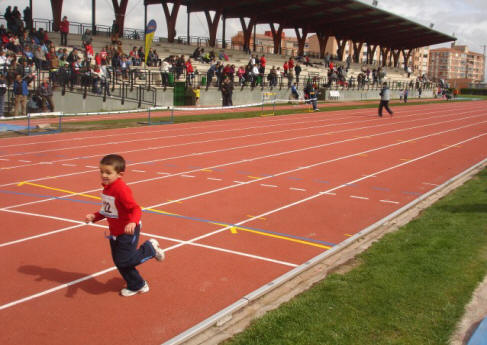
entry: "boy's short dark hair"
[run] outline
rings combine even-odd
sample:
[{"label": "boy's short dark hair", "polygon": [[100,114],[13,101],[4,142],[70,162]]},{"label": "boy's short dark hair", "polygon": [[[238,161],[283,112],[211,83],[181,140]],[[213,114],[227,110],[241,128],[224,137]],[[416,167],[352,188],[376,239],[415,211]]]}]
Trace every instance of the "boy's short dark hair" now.
[{"label": "boy's short dark hair", "polygon": [[115,154],[110,154],[103,157],[100,162],[101,165],[108,165],[113,166],[114,170],[118,173],[126,171],[125,170],[125,166],[126,164],[124,159],[122,156]]}]

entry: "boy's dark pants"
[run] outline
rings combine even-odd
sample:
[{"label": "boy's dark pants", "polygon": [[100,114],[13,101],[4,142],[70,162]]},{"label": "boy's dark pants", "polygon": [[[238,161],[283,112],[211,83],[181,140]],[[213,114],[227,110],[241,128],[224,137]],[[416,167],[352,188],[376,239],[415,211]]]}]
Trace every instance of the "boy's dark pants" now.
[{"label": "boy's dark pants", "polygon": [[382,111],[384,106],[385,108],[389,114],[392,114],[392,112],[390,108],[389,107],[389,101],[385,101],[381,100],[380,103],[378,113],[379,116],[382,116]]},{"label": "boy's dark pants", "polygon": [[116,237],[116,239],[110,239],[110,244],[113,260],[117,268],[127,283],[127,289],[134,291],[138,290],[144,286],[145,282],[135,267],[140,264],[155,256],[155,252],[150,242],[146,241],[137,249],[140,232],[140,225],[137,225],[133,235],[124,234]]}]

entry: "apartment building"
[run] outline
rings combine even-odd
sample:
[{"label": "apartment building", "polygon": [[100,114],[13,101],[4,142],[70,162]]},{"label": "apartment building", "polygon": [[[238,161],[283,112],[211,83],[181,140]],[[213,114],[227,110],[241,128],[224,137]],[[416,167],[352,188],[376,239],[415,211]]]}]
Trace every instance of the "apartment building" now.
[{"label": "apartment building", "polygon": [[443,79],[451,85],[455,87],[466,87],[470,83],[478,83],[484,81],[485,55],[478,53],[469,51],[467,46],[463,45],[458,45],[452,44],[450,48],[439,48],[430,50],[429,69],[428,76],[435,80]]}]

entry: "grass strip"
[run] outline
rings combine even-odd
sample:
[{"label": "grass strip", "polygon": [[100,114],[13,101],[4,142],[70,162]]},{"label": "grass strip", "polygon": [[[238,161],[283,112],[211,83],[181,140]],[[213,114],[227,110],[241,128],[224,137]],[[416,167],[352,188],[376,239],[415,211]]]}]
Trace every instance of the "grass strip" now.
[{"label": "grass strip", "polygon": [[270,345],[274,344],[311,345],[325,344],[354,345],[398,344],[402,345],[447,344],[471,297],[474,290],[487,272],[487,171],[484,170],[470,181],[426,210],[417,218],[397,231],[387,235],[357,257],[357,266],[345,274],[332,274],[292,300],[255,321],[244,331],[225,343],[227,345]]}]

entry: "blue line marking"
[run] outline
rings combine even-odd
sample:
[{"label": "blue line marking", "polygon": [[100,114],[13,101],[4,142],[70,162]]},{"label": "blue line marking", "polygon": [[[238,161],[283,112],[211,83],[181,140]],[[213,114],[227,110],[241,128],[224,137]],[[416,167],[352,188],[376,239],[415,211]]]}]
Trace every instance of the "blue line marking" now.
[{"label": "blue line marking", "polygon": [[83,200],[75,199],[68,197],[59,197],[51,195],[45,195],[30,193],[25,193],[12,191],[4,190],[0,190],[0,193],[7,194],[21,195],[23,196],[36,197],[49,199],[50,198],[58,200],[63,200],[80,203],[96,205],[101,205],[101,202],[95,202]]},{"label": "blue line marking", "polygon": [[291,180],[302,180],[302,178],[290,176],[286,177]]},{"label": "blue line marking", "polygon": [[[190,220],[196,221],[204,223],[216,223],[221,224],[225,226],[234,227],[256,231],[290,238],[297,239],[313,243],[321,244],[329,246],[335,246],[334,243],[288,234],[270,231],[256,228],[246,227],[225,222],[204,219],[202,218],[185,216],[173,214],[166,214],[158,212],[145,209],[141,211],[143,212],[179,218],[181,219]],[[36,197],[43,198],[50,198],[58,200],[63,200],[73,202],[96,205],[101,205],[101,202],[95,202],[76,199],[69,198],[65,197],[60,197],[49,195],[43,195],[31,193],[26,193],[4,190],[0,190],[0,193],[9,194],[14,194],[19,195]]]},{"label": "blue line marking", "polygon": [[385,191],[389,192],[390,190],[389,188],[383,187],[374,187],[376,186],[372,187],[373,190],[384,191]]},{"label": "blue line marking", "polygon": [[313,181],[320,183],[329,184],[330,182],[329,181],[321,180],[316,180],[316,179]]}]

